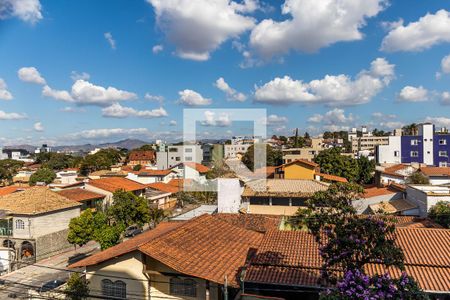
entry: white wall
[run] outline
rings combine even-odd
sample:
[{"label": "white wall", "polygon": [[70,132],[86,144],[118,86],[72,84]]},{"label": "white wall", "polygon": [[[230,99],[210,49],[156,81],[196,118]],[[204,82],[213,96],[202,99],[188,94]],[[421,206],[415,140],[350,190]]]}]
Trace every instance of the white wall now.
[{"label": "white wall", "polygon": [[[381,164],[384,163],[401,163],[401,136],[389,136],[389,144],[387,145],[380,145],[376,148],[378,149],[377,156],[378,161],[377,162]],[[396,150],[398,154],[398,156],[395,156]]]},{"label": "white wall", "polygon": [[423,162],[428,165],[433,165],[434,161],[433,156],[434,156],[433,149],[434,149],[433,145],[434,125],[430,124],[423,124],[419,126],[419,135],[423,136],[422,144],[423,142]]},{"label": "white wall", "polygon": [[218,213],[236,213],[239,211],[241,204],[241,200],[242,188],[238,179],[230,179],[218,178],[217,184],[218,186]]}]

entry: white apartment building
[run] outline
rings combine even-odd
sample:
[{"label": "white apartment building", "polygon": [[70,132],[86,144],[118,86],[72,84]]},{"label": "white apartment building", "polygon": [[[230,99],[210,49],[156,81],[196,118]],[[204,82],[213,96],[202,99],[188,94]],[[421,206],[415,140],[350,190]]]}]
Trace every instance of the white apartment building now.
[{"label": "white apartment building", "polygon": [[200,145],[170,145],[166,147],[165,151],[161,151],[157,152],[157,170],[165,170],[170,168],[182,162],[193,162],[201,164],[203,157],[203,151]]},{"label": "white apartment building", "polygon": [[254,144],[232,144],[230,145],[224,145],[224,158],[228,159],[232,159],[239,158],[244,154],[246,153],[249,147],[253,145]]}]

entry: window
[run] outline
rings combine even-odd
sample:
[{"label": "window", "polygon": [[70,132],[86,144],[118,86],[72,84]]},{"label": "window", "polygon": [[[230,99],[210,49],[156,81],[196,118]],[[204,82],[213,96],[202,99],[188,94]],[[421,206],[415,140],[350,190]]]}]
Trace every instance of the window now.
[{"label": "window", "polygon": [[170,294],[173,295],[185,296],[192,297],[196,297],[197,287],[196,288],[196,283],[194,280],[190,279],[184,279],[174,277],[170,279]]},{"label": "window", "polygon": [[185,152],[188,153],[192,153],[193,149],[191,148],[185,148]]},{"label": "window", "polygon": [[185,161],[192,161],[192,157],[185,157]]},{"label": "window", "polygon": [[112,297],[120,299],[126,299],[126,283],[120,280],[113,282],[111,280],[107,279],[103,279],[101,282],[101,286],[102,294],[103,296]]},{"label": "window", "polygon": [[439,157],[447,157],[447,151],[439,151]]},{"label": "window", "polygon": [[411,145],[418,145],[418,140],[417,139],[413,139],[412,141],[411,139]]},{"label": "window", "polygon": [[394,157],[398,157],[399,155],[399,151],[394,151]]},{"label": "window", "polygon": [[169,148],[169,152],[178,152],[178,149],[176,148]]},{"label": "window", "polygon": [[439,145],[446,145],[447,144],[446,139],[439,139]]},{"label": "window", "polygon": [[16,225],[16,229],[25,229],[25,224],[23,220],[19,219],[18,220],[17,219],[15,223]]},{"label": "window", "polygon": [[175,159],[176,161],[180,161],[182,159],[180,157],[176,157]]},{"label": "window", "polygon": [[411,151],[410,154],[411,157],[418,157],[418,151]]},{"label": "window", "polygon": [[447,167],[448,166],[447,162],[439,162],[439,167]]}]

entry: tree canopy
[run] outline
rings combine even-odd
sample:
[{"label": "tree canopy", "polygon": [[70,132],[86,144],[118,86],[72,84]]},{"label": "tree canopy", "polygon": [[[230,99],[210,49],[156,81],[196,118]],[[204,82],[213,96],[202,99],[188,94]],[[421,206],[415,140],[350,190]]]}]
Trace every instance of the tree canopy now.
[{"label": "tree canopy", "polygon": [[437,204],[431,207],[428,213],[428,217],[434,221],[435,222],[446,228],[450,228],[450,203],[442,201],[439,201]]},{"label": "tree canopy", "polygon": [[53,182],[53,181],[56,177],[56,175],[54,171],[50,169],[46,168],[42,168],[38,170],[30,176],[29,183],[31,185],[36,185],[36,183],[40,182],[44,182],[45,184],[49,184]]},{"label": "tree canopy", "polygon": [[406,182],[409,184],[429,184],[429,178],[425,175],[419,171],[417,171],[413,173],[406,179]]},{"label": "tree canopy", "polygon": [[123,224],[126,227],[135,224],[142,226],[144,224],[148,223],[150,219],[149,212],[149,208],[147,202],[143,197],[139,197],[130,192],[120,190],[113,193],[113,204],[108,210],[108,215],[117,223]]},{"label": "tree canopy", "polygon": [[11,183],[14,175],[17,174],[18,170],[23,167],[24,163],[21,161],[14,160],[10,159],[3,159],[5,160],[0,160],[0,184],[3,183]]},{"label": "tree canopy", "polygon": [[88,285],[89,283],[85,278],[81,277],[79,273],[75,272],[70,275],[70,276],[65,289],[65,292],[67,296],[66,299],[75,300],[83,300],[88,299],[90,290]]},{"label": "tree canopy", "polygon": [[[281,151],[274,149],[269,145],[258,144],[255,152],[255,145],[250,146],[247,151],[243,156],[242,161],[249,169],[253,171],[260,168],[264,166],[277,166],[282,164],[282,155]],[[266,160],[265,164],[261,164],[255,165],[255,161],[254,158],[262,155],[264,148],[260,148],[265,146],[266,152]]]},{"label": "tree canopy", "polygon": [[111,166],[120,162],[122,157],[121,152],[111,148],[107,149],[103,149],[94,154],[90,154],[84,157],[80,165],[80,174],[86,175],[94,171],[110,169]]}]

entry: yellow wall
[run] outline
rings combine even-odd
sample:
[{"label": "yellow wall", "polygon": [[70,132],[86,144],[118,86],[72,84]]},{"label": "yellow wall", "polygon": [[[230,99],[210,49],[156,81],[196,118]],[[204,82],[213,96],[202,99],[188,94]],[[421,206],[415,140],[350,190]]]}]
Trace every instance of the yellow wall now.
[{"label": "yellow wall", "polygon": [[294,163],[284,167],[284,178],[287,179],[306,179],[313,180],[315,172],[314,168],[310,167],[307,167],[299,163]]}]

